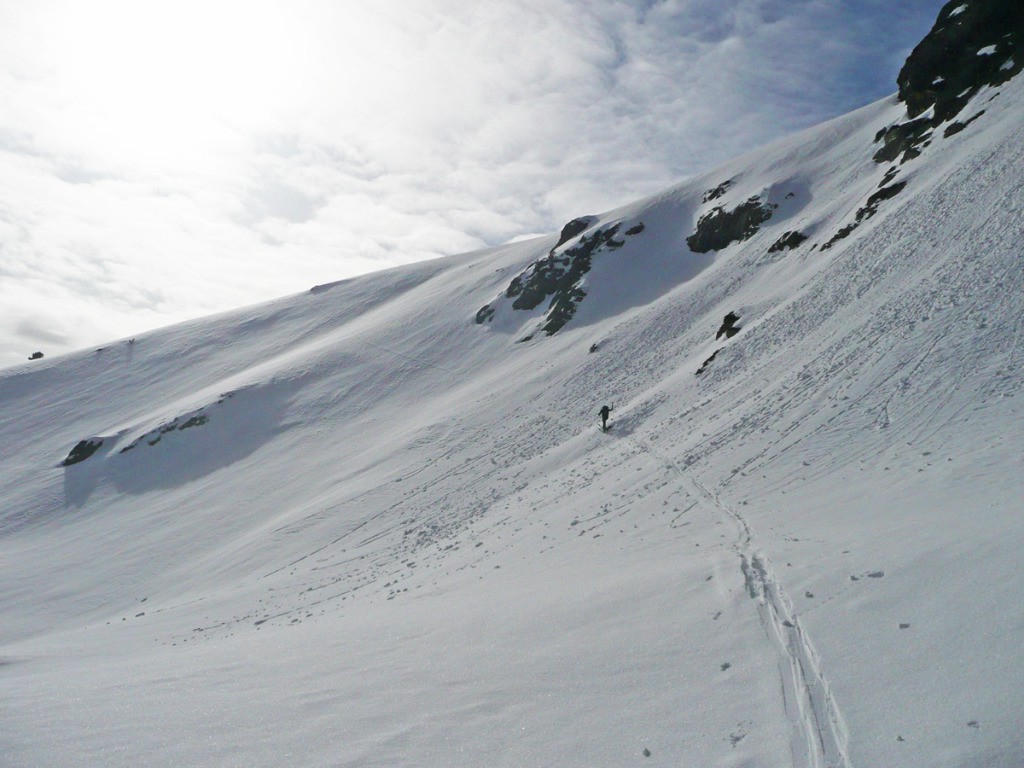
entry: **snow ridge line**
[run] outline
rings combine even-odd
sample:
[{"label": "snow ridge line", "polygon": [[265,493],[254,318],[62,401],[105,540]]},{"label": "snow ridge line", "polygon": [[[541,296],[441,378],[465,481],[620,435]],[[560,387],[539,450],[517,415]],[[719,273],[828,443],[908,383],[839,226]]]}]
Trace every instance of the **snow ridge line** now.
[{"label": "snow ridge line", "polygon": [[804,631],[788,598],[775,577],[765,553],[753,551],[751,527],[745,517],[720,499],[718,495],[698,480],[685,473],[672,459],[659,453],[646,441],[634,436],[632,441],[646,452],[664,463],[738,526],[738,538],[732,547],[739,557],[747,594],[758,602],[758,612],[762,625],[781,657],[780,671],[784,709],[793,719],[794,732],[791,739],[791,752],[795,766],[802,768],[853,768],[848,749],[848,731],[828,683],[822,672],[818,656]]}]

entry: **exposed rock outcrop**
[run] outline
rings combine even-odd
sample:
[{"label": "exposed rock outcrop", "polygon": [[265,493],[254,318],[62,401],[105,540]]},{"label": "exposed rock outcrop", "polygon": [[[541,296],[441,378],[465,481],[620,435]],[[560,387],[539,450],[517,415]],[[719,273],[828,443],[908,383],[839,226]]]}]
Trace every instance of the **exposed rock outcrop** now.
[{"label": "exposed rock outcrop", "polygon": [[769,247],[769,253],[780,252],[787,249],[794,249],[808,239],[806,235],[798,231],[787,231]]},{"label": "exposed rock outcrop", "polygon": [[584,232],[596,223],[599,220],[593,216],[584,216],[573,219],[564,225],[560,233],[559,239],[554,247],[556,249],[573,238]]},{"label": "exposed rock outcrop", "polygon": [[768,220],[777,206],[763,201],[761,197],[753,196],[730,211],[718,206],[701,216],[697,223],[694,233],[688,237],[686,241],[691,251],[698,253],[721,250],[735,242],[747,240],[759,230],[761,224]]},{"label": "exposed rock outcrop", "polygon": [[723,321],[716,334],[716,340],[720,339],[723,335],[728,339],[736,335],[742,329],[737,324],[740,318],[735,312],[730,312],[724,317]]},{"label": "exposed rock outcrop", "polygon": [[[590,271],[593,258],[602,250],[614,250],[623,246],[626,240],[615,239],[621,227],[620,223],[580,236],[596,223],[596,217],[582,217],[571,221],[563,227],[558,243],[544,258],[535,262],[511,281],[501,298],[512,299],[512,310],[530,311],[549,301],[540,330],[549,336],[561,329],[575,314],[576,310],[587,294],[582,287],[582,278]],[[474,322],[481,324],[492,321],[496,312],[495,304],[488,304],[478,309]],[[631,236],[639,234],[644,230],[644,223],[638,222],[628,228],[624,234]],[[571,241],[574,237],[579,237],[578,242],[559,251],[562,246]],[[519,340],[526,341],[532,338],[532,334]]]},{"label": "exposed rock outcrop", "polygon": [[[125,453],[144,443],[153,446],[160,442],[163,436],[174,431],[181,431],[205,424],[209,422],[209,416],[204,413],[204,408],[195,412],[177,417],[140,437],[121,449],[120,453]],[[224,397],[230,397],[232,393],[227,393]]]},{"label": "exposed rock outcrop", "polygon": [[707,191],[702,198],[702,202],[705,203],[715,200],[723,196],[734,183],[732,178],[721,183],[712,189]]},{"label": "exposed rock outcrop", "polygon": [[[956,117],[983,87],[1000,85],[1024,70],[1024,5],[1017,0],[951,0],[941,10],[933,28],[911,53],[898,76],[899,97],[907,106],[907,121],[895,124],[879,132],[875,139],[884,145],[874,154],[876,162],[891,162],[902,156],[902,161],[913,159],[929,144],[936,128]],[[946,129],[944,136],[954,135],[979,117],[980,113],[967,121],[955,124]]]},{"label": "exposed rock outcrop", "polygon": [[695,375],[698,376],[702,375],[708,367],[714,360],[721,350],[717,350],[709,356],[695,372]]},{"label": "exposed rock outcrop", "polygon": [[553,251],[544,259],[534,264],[530,270],[513,279],[506,292],[506,297],[514,299],[512,307],[517,310],[532,310],[550,297],[550,303],[541,330],[550,336],[563,327],[574,315],[578,305],[587,294],[580,285],[581,278],[590,270],[594,254],[604,246],[621,246],[621,242],[613,239],[620,226],[616,225],[582,238],[577,244],[558,254]]},{"label": "exposed rock outcrop", "polygon": [[896,196],[905,188],[907,182],[899,182],[881,188],[870,196],[862,207],[857,210],[854,221],[844,226],[828,241],[822,246],[822,250],[828,250],[838,241],[847,237],[864,221],[875,215],[881,202]]},{"label": "exposed rock outcrop", "polygon": [[915,118],[932,107],[938,121],[946,121],[955,116],[978,90],[987,85],[998,86],[1024,70],[1024,5],[1014,0],[951,0],[942,9],[932,30],[915,48],[900,71],[897,81],[901,100],[907,104],[908,117]]},{"label": "exposed rock outcrop", "polygon": [[84,461],[93,455],[103,444],[102,438],[91,438],[82,440],[73,447],[66,458],[61,462],[61,466],[67,467]]}]

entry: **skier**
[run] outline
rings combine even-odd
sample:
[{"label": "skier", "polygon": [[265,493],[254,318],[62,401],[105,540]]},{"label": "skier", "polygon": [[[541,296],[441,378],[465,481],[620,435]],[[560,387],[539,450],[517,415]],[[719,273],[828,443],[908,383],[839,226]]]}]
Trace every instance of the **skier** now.
[{"label": "skier", "polygon": [[607,424],[609,415],[613,408],[608,406],[609,405],[605,405],[600,408],[599,414],[602,420],[602,431],[606,432],[608,428],[608,424]]}]

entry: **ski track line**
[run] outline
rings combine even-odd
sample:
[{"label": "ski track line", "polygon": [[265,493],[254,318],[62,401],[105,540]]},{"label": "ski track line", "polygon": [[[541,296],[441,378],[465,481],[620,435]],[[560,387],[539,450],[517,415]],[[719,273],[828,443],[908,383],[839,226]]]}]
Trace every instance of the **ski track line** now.
[{"label": "ski track line", "polygon": [[795,768],[853,768],[848,749],[848,732],[837,704],[821,669],[820,661],[789,600],[775,576],[769,560],[764,553],[755,551],[752,544],[752,530],[744,516],[721,500],[717,493],[686,473],[669,457],[657,451],[643,439],[633,436],[633,443],[672,470],[737,526],[738,538],[731,548],[738,554],[747,594],[758,602],[758,614],[766,633],[780,655],[780,671],[784,709],[793,721],[794,732],[791,739],[791,752]]}]

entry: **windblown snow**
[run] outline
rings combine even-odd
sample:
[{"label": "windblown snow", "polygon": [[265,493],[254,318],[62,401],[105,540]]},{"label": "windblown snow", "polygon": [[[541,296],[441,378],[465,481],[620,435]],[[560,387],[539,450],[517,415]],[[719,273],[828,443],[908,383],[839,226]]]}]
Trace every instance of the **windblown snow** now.
[{"label": "windblown snow", "polygon": [[[651,198],[584,221],[588,228],[562,244],[555,236],[352,279],[266,304],[0,372],[0,762],[5,766],[581,766],[642,765],[954,768],[1017,765],[1024,753],[1024,639],[1022,363],[1024,359],[1024,87],[1016,79],[973,98],[968,124],[901,162],[876,163],[876,134],[905,117],[905,107],[891,98],[747,156]],[[513,310],[506,292],[515,277],[568,263],[572,247],[614,224],[635,233],[595,249],[567,295],[574,313],[554,334],[537,333],[549,305]],[[702,219],[733,227],[743,236],[704,254],[686,246]],[[600,432],[597,410],[612,405],[611,430]],[[715,335],[731,312],[736,333]]]}]

